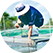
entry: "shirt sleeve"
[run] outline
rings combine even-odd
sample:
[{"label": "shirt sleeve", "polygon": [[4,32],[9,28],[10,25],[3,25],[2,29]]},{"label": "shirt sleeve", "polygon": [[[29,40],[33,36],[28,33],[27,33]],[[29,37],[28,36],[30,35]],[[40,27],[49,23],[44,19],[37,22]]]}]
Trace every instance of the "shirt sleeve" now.
[{"label": "shirt sleeve", "polygon": [[20,16],[18,16],[18,19],[20,19]]}]

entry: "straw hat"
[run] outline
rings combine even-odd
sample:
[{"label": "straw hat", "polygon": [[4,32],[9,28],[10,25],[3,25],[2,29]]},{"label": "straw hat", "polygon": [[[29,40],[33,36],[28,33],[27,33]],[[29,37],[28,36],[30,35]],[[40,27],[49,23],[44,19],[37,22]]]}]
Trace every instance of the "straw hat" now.
[{"label": "straw hat", "polygon": [[16,5],[15,8],[16,12],[15,16],[17,16],[25,14],[27,11],[28,13],[29,8],[30,9],[29,5],[25,5],[21,3],[20,3]]}]

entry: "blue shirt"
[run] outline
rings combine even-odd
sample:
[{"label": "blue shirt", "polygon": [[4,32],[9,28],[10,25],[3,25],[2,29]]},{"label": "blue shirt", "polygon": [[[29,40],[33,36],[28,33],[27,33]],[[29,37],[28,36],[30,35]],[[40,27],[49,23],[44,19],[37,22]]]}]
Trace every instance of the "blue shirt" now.
[{"label": "blue shirt", "polygon": [[30,8],[28,12],[24,14],[26,15],[22,16],[23,15],[17,17],[22,21],[23,24],[27,25],[27,23],[30,27],[31,26],[35,24],[35,20],[37,17],[37,19],[42,17],[42,15],[38,10],[31,6],[30,7]]}]

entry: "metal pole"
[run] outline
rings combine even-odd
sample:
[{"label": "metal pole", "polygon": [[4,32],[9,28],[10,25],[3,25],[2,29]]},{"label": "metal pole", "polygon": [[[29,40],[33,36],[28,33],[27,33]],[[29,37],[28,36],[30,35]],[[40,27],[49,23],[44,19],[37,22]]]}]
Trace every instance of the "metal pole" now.
[{"label": "metal pole", "polygon": [[47,6],[48,10],[48,14],[49,22],[49,27],[50,37],[51,39],[51,27],[50,18],[50,14],[49,9],[50,11],[50,6],[49,5]]},{"label": "metal pole", "polygon": [[[3,15],[3,19],[4,31],[5,32],[5,20]],[[5,33],[3,34],[5,35]]]}]

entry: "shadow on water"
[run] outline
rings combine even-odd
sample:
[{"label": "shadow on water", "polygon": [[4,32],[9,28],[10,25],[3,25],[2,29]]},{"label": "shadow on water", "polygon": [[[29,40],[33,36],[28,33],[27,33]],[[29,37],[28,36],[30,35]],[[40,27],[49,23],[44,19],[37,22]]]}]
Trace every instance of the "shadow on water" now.
[{"label": "shadow on water", "polygon": [[35,52],[35,48],[33,47],[23,47],[15,46],[11,46],[11,48],[19,52],[24,53],[28,53]]},{"label": "shadow on water", "polygon": [[37,44],[37,48],[33,47],[35,48],[31,47],[24,47],[12,46],[5,48],[1,48],[0,46],[0,53],[53,53],[53,43],[49,42],[50,43],[46,42],[42,42],[42,43]]}]

